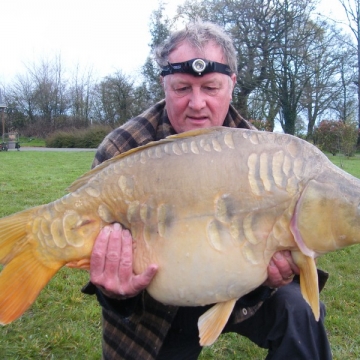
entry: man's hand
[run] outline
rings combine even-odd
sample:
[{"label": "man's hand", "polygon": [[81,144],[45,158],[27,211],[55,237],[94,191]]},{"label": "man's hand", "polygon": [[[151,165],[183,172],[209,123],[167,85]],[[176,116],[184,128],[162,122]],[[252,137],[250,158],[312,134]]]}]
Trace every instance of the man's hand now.
[{"label": "man's hand", "polygon": [[117,223],[105,227],[101,230],[95,242],[91,256],[90,273],[90,279],[93,284],[100,288],[105,295],[112,298],[125,299],[135,296],[148,286],[156,273],[158,268],[155,264],[150,265],[142,274],[136,275],[133,272],[133,255],[132,238],[129,230],[124,229]]},{"label": "man's hand", "polygon": [[277,288],[288,284],[292,281],[294,274],[299,274],[299,269],[295,263],[291,255],[290,251],[282,251],[275,253],[268,267],[268,279],[262,284],[272,288]]}]

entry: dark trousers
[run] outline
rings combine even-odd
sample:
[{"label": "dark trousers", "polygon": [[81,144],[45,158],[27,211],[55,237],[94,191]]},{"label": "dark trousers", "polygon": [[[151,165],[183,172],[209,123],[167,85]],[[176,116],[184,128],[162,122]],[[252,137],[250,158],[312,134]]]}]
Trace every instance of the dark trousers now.
[{"label": "dark trousers", "polygon": [[[325,306],[321,303],[321,313],[319,322],[316,321],[309,306],[304,300],[300,292],[299,283],[292,283],[279,289],[272,297],[268,298],[257,312],[250,318],[238,324],[226,326],[223,332],[234,332],[247,337],[257,345],[268,350],[266,359],[277,360],[289,359],[294,360],[327,360],[332,359],[331,351],[324,326]],[[204,308],[192,308],[189,315],[187,308],[181,308],[178,313],[161,349],[158,360],[193,360],[197,359],[202,349],[199,345],[197,323],[198,317],[204,312]]]}]

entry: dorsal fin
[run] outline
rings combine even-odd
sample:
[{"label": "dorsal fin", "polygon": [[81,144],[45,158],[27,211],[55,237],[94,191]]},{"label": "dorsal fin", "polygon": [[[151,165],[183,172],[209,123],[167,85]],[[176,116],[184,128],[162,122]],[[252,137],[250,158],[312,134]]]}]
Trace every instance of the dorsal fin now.
[{"label": "dorsal fin", "polygon": [[70,192],[76,191],[76,190],[85,185],[95,176],[105,168],[121,159],[126,157],[130,155],[143,150],[149,148],[162,144],[175,141],[181,139],[197,136],[214,132],[220,130],[218,129],[224,127],[213,127],[209,128],[192,130],[186,132],[174,135],[169,136],[164,139],[157,141],[152,141],[145,145],[129,150],[114,157],[110,159],[105,161],[91,170],[86,173],[73,182],[67,189]]},{"label": "dorsal fin", "polygon": [[201,135],[208,134],[215,132],[217,132],[224,129],[225,128],[221,126],[217,126],[215,127],[203,128],[191,130],[184,132],[179,134],[171,135],[160,141],[165,141],[171,139],[169,140],[175,139],[188,138]]}]

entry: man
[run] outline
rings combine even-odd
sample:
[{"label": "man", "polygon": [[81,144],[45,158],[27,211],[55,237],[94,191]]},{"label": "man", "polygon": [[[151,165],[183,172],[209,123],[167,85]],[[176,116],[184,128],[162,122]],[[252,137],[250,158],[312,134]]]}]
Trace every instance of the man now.
[{"label": "man", "polygon": [[[218,126],[251,128],[250,124],[240,116],[230,104],[236,80],[236,53],[230,38],[218,26],[208,23],[196,22],[188,25],[185,29],[172,34],[156,52],[157,61],[162,69],[161,78],[165,93],[165,100],[156,104],[139,116],[129,121],[108,135],[98,149],[93,166],[124,151],[173,134],[189,130]],[[94,246],[91,261],[90,283],[84,291],[90,293],[95,291],[103,310],[103,358],[107,360],[122,359],[196,359],[201,351],[198,337],[197,318],[210,307],[195,307],[179,308],[158,303],[147,294],[145,290],[157,272],[157,264],[152,264],[141,274],[135,275],[132,270],[132,240],[130,232],[117,224],[106,228],[100,233]],[[265,284],[239,300],[223,332],[235,332],[246,336],[258,345],[269,350],[267,359],[331,359],[331,354],[323,323],[325,306],[321,305],[321,320],[316,322],[310,308],[302,298],[298,284],[291,278],[299,271],[288,252],[276,253],[268,267],[268,279]]]}]

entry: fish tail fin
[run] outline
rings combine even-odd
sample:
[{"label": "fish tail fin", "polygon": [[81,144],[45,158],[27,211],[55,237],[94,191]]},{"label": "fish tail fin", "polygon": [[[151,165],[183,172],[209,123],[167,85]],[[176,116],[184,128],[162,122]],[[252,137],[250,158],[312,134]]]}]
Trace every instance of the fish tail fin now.
[{"label": "fish tail fin", "polygon": [[0,324],[4,325],[9,323],[21,316],[31,305],[35,300],[39,293],[48,282],[61,267],[64,264],[56,263],[51,263],[51,266],[46,266],[41,260],[36,246],[37,242],[27,232],[27,226],[37,208],[33,208],[28,210],[0,219],[0,264],[5,265],[0,274]]},{"label": "fish tail fin", "polygon": [[26,235],[26,225],[30,219],[33,209],[23,211],[0,219],[0,264],[5,264],[10,261],[15,254],[14,253],[19,246],[19,241],[21,242]]},{"label": "fish tail fin", "polygon": [[304,298],[310,306],[313,312],[316,321],[318,321],[320,316],[320,302],[319,297],[318,276],[315,261],[315,259],[295,250],[292,255],[296,264],[300,270],[300,286],[301,292]]}]

